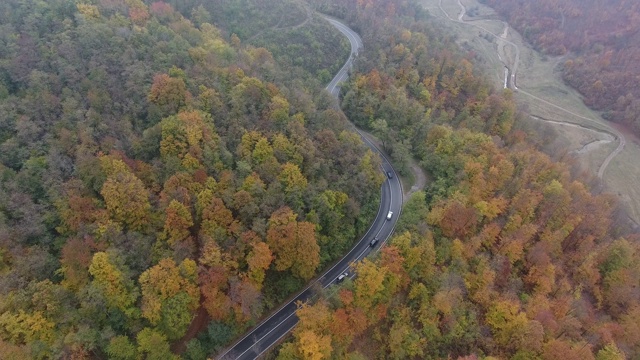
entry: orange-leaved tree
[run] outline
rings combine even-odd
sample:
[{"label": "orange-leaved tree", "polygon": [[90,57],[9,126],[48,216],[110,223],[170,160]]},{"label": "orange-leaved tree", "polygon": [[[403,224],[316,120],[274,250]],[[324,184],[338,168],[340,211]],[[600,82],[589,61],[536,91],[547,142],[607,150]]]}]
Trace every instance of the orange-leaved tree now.
[{"label": "orange-leaved tree", "polygon": [[306,221],[298,222],[296,219],[296,215],[289,207],[283,207],[273,213],[269,220],[267,235],[267,243],[275,256],[275,264],[276,270],[281,271],[291,269],[292,274],[306,280],[311,278],[315,273],[320,261],[319,254],[320,249],[316,241],[315,225]]}]

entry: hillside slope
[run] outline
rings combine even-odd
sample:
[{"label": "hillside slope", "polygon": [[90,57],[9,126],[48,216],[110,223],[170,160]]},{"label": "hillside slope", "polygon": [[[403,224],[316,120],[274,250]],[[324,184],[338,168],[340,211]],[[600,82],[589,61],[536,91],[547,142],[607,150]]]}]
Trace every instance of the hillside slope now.
[{"label": "hillside slope", "polygon": [[453,37],[446,37],[412,1],[315,0],[317,6],[349,20],[352,26],[359,29],[365,45],[349,83],[344,88],[342,106],[349,118],[380,136],[398,159],[409,153],[418,158],[433,180],[407,202],[389,245],[381,249],[378,255],[357,265],[355,278],[325,291],[325,297],[300,307],[297,314],[300,320],[291,338],[278,349],[277,359],[482,359],[553,360],[636,359],[640,354],[640,247],[637,234],[623,232],[616,222],[616,200],[611,194],[595,194],[569,171],[567,163],[555,162],[528,143],[526,134],[517,128],[517,114],[510,90],[494,89],[474,69],[472,53],[461,54]]},{"label": "hillside slope", "polygon": [[0,3],[0,230],[0,352],[2,359],[97,359],[176,358],[169,347],[182,339],[196,314],[204,314],[206,331],[186,345],[185,358],[199,360],[240,333],[344,252],[375,216],[382,177],[379,160],[348,127],[348,123],[321,86],[291,81],[290,68],[281,66],[267,49],[241,44],[213,25],[209,13],[195,1],[179,1],[188,19],[168,3],[134,0],[69,1],[10,0]]},{"label": "hillside slope", "polygon": [[636,134],[640,134],[640,63],[640,2],[627,0],[598,1],[594,0],[542,0],[534,2],[519,0],[487,0],[483,2],[494,8],[505,17],[507,21],[538,49],[548,54],[559,55],[569,54],[563,68],[564,80],[582,93],[587,105],[597,110],[601,110],[606,118],[629,125]]}]

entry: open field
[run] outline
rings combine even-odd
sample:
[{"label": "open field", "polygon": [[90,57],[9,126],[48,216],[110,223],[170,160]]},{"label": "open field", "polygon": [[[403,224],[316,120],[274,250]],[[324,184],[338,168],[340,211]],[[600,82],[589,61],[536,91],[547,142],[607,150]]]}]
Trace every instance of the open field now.
[{"label": "open field", "polygon": [[[527,126],[539,130],[540,134],[549,133],[549,126],[556,135],[555,140],[545,144],[550,154],[571,153],[588,173],[596,177],[600,174],[605,189],[617,195],[636,224],[640,223],[640,189],[637,185],[640,173],[640,141],[623,129],[614,127],[583,104],[579,93],[563,83],[559,69],[567,57],[548,57],[532,49],[513,28],[507,26],[492,9],[474,0],[423,0],[424,5],[434,17],[455,35],[460,46],[475,53],[478,67],[500,88],[505,87],[505,67],[516,69],[515,96],[520,106],[533,115]],[[581,126],[566,126],[563,122],[575,123]],[[514,84],[509,81],[509,87],[514,88]]]}]

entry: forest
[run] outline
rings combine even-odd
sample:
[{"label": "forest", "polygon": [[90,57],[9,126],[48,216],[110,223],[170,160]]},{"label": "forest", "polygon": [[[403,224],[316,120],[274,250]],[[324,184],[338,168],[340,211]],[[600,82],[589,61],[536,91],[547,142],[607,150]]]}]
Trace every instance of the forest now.
[{"label": "forest", "polygon": [[[203,359],[240,334],[348,250],[376,214],[383,175],[378,169],[381,162],[348,127],[348,122],[316,80],[305,82],[295,78],[294,68],[282,66],[268,49],[243,43],[239,36],[214,26],[212,12],[194,0],[173,2],[130,0],[10,0],[0,2],[0,355],[4,359]],[[323,66],[328,60],[311,53]],[[294,50],[282,48],[279,57]],[[336,30],[324,38],[339,37]],[[317,75],[310,67],[309,79]]]},{"label": "forest", "polygon": [[360,31],[365,44],[353,75],[343,92],[342,107],[349,118],[380,136],[396,161],[413,155],[428,172],[432,180],[424,191],[414,195],[405,205],[394,236],[378,255],[355,265],[357,277],[325,292],[324,297],[313,303],[301,304],[297,313],[300,321],[291,338],[269,357],[276,359],[509,359],[574,360],[637,359],[640,355],[640,235],[628,231],[617,219],[618,208],[613,195],[597,193],[581,182],[568,163],[556,163],[529,143],[531,135],[520,129],[519,116],[509,90],[495,89],[472,67],[472,54],[461,53],[453,40],[429,25],[429,16],[410,1],[314,0],[317,8],[348,20],[349,24]]},{"label": "forest", "polygon": [[[473,66],[474,55],[460,51],[454,40],[431,22],[428,12],[413,0],[310,0],[308,4],[293,0],[247,0],[7,0],[0,2],[0,349],[3,359],[173,359],[200,360],[212,357],[348,250],[375,218],[383,176],[378,159],[352,131],[347,118],[378,137],[400,173],[408,175],[411,157],[429,173],[430,183],[407,201],[393,237],[378,255],[355,266],[357,277],[327,290],[317,302],[299,305],[297,329],[268,357],[282,359],[632,359],[640,357],[640,237],[621,224],[615,197],[587,188],[569,164],[553,162],[531,144],[533,135],[524,129],[510,90],[495,89]],[[362,35],[365,46],[341,95],[342,113],[322,83],[349,53],[338,32],[318,20],[313,10],[341,18]]]},{"label": "forest", "polygon": [[640,88],[637,83],[640,72],[640,3],[632,0],[611,0],[607,1],[587,0],[541,0],[534,3],[523,0],[512,1],[500,0],[483,0],[483,2],[497,10],[516,29],[539,50],[549,55],[566,55],[562,69],[564,80],[582,94],[587,105],[602,112],[605,118],[626,124],[636,135],[640,134]]},{"label": "forest", "polygon": [[[304,82],[306,87],[313,85],[322,86],[330,81],[333,75],[337,72],[348,57],[348,41],[317,13],[312,11],[305,2],[294,0],[260,1],[254,0],[211,0],[195,2],[209,11],[211,21],[228,37],[235,35],[241,42],[257,47],[264,47],[271,53],[279,67],[290,71],[291,79]],[[167,1],[184,14],[191,14],[194,1],[172,1]]]}]

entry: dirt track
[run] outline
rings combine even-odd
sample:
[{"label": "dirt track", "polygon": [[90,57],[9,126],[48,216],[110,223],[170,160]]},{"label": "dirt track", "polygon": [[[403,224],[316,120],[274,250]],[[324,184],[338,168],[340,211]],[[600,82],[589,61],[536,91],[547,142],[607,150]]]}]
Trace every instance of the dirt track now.
[{"label": "dirt track", "polygon": [[[513,90],[530,97],[540,102],[558,109],[566,113],[594,124],[594,126],[584,126],[594,131],[597,131],[614,136],[618,142],[618,146],[606,158],[600,166],[597,173],[598,179],[602,179],[607,168],[613,159],[624,149],[626,142],[624,135],[614,128],[608,125],[590,118],[585,117],[556,104],[532,94],[516,86],[517,71],[520,59],[520,51],[518,45],[506,39],[508,32],[508,24],[504,22],[505,26],[502,35],[497,35],[479,25],[463,20],[466,9],[460,0],[456,0],[461,10],[457,19],[452,18],[442,7],[442,0],[439,0],[439,8],[448,20],[475,27],[495,37],[497,41],[501,41],[513,47],[515,52],[515,59],[510,65],[503,60],[504,65],[509,69],[511,74],[510,79],[504,79],[507,86]],[[540,120],[552,123],[557,123],[557,121]],[[498,53],[499,59],[503,57]]]}]

